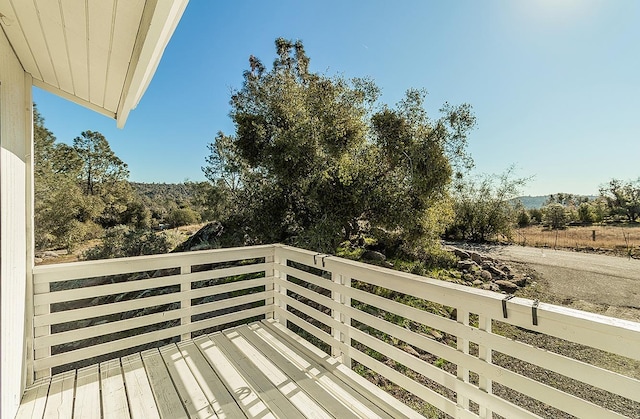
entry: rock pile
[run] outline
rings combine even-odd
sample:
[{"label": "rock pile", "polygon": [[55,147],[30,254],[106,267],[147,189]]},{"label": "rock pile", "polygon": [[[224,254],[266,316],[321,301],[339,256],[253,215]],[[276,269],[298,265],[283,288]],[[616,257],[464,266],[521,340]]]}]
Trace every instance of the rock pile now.
[{"label": "rock pile", "polygon": [[477,252],[464,250],[459,248],[452,247],[448,249],[460,259],[457,264],[457,268],[463,273],[462,278],[471,285],[487,290],[498,291],[504,291],[508,293],[513,293],[520,287],[526,285],[529,276],[517,274],[512,267],[494,258],[481,254]]}]

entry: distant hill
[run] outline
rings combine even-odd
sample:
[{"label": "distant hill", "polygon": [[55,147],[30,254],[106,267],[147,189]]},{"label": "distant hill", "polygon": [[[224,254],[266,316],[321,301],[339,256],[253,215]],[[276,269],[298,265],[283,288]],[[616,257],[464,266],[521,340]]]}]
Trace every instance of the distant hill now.
[{"label": "distant hill", "polygon": [[174,184],[160,183],[148,183],[130,182],[131,185],[140,196],[146,197],[153,201],[158,201],[189,202],[193,196],[194,190],[183,183]]},{"label": "distant hill", "polygon": [[520,201],[526,209],[532,209],[539,208],[543,207],[549,196],[550,195],[545,195],[541,196],[523,196],[515,198],[515,200],[520,200]]},{"label": "distant hill", "polygon": [[[523,196],[515,198],[514,200],[519,200],[523,205],[527,209],[531,209],[542,208],[548,200],[549,195],[544,195],[542,196]],[[598,196],[590,195],[586,197],[590,200],[594,200]]]}]

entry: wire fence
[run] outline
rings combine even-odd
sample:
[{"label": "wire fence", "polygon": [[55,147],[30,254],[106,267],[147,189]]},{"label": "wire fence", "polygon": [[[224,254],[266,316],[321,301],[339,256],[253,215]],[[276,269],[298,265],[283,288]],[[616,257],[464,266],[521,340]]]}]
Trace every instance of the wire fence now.
[{"label": "wire fence", "polygon": [[537,226],[517,229],[513,239],[515,243],[527,246],[558,248],[570,248],[578,250],[593,250],[614,251],[631,256],[636,255],[640,256],[640,226],[629,227],[625,226],[606,226],[594,225],[590,226],[571,227],[561,230],[553,230]]}]

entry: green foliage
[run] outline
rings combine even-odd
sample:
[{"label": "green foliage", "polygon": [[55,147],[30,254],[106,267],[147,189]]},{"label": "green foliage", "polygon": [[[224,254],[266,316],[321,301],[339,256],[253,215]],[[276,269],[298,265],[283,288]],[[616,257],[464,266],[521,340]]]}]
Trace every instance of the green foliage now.
[{"label": "green foliage", "polygon": [[476,121],[469,106],[443,106],[441,119],[431,120],[424,109],[425,92],[409,89],[405,98],[394,108],[377,105],[379,90],[372,81],[364,79],[347,80],[309,72],[309,60],[301,43],[278,39],[276,43],[277,57],[270,72],[252,55],[250,62],[251,69],[244,73],[244,84],[231,97],[231,117],[235,125],[235,134],[230,136],[220,132],[209,148],[211,153],[203,170],[212,183],[211,206],[225,226],[226,234],[235,236],[235,244],[282,242],[326,252],[334,252],[340,242],[360,235],[363,230],[399,232],[405,247],[419,248],[428,245],[438,238],[451,214],[447,189],[454,170],[469,166],[470,160],[465,152],[466,138]]},{"label": "green foliage", "polygon": [[600,187],[600,194],[607,204],[611,215],[625,217],[628,221],[633,222],[640,217],[640,177],[634,181],[622,181],[617,179],[613,179],[606,185]]},{"label": "green foliage", "polygon": [[456,185],[454,196],[454,202],[455,220],[446,233],[451,237],[479,242],[488,240],[500,235],[511,237],[513,227],[518,213],[514,200],[520,189],[529,179],[523,178],[513,178],[513,168],[498,176],[482,176],[475,179],[461,179]]},{"label": "green foliage", "polygon": [[122,225],[107,229],[105,235],[101,244],[87,251],[83,254],[83,258],[87,260],[93,260],[115,258],[147,255],[165,253],[171,250],[171,244],[166,235],[148,230],[131,228],[127,226]]},{"label": "green foliage", "polygon": [[586,202],[582,202],[579,206],[577,210],[579,222],[590,224],[597,221],[597,216],[595,211],[592,205]]},{"label": "green foliage", "polygon": [[166,222],[172,227],[176,227],[198,223],[201,219],[199,214],[191,208],[186,207],[184,208],[177,208],[171,211],[167,217]]},{"label": "green foliage", "polygon": [[554,203],[546,206],[543,210],[543,222],[547,225],[553,229],[562,229],[566,227],[568,220],[567,212],[565,206],[559,203]]},{"label": "green foliage", "polygon": [[128,172],[126,164],[116,157],[105,138],[98,132],[86,131],[79,137],[75,139],[73,147],[57,142],[55,136],[45,127],[43,118],[34,105],[34,173],[35,183],[34,194],[35,244],[37,248],[62,247],[70,249],[82,241],[102,236],[103,228],[124,224],[147,229],[150,225],[150,212],[144,206],[127,181]]},{"label": "green foliage", "polygon": [[533,224],[538,224],[542,223],[543,219],[543,214],[542,210],[538,208],[534,208],[529,210],[528,211],[530,219],[530,223]]},{"label": "green foliage", "polygon": [[96,189],[100,187],[104,188],[128,178],[129,172],[126,164],[119,159],[111,149],[107,140],[101,133],[90,131],[83,131],[80,137],[76,137],[73,142],[73,148],[76,152],[81,162],[81,166],[79,178],[83,185],[85,194],[93,195],[100,192]]},{"label": "green foliage", "polygon": [[521,208],[517,216],[517,226],[521,228],[529,226],[531,223],[531,217],[528,211],[523,208]]}]

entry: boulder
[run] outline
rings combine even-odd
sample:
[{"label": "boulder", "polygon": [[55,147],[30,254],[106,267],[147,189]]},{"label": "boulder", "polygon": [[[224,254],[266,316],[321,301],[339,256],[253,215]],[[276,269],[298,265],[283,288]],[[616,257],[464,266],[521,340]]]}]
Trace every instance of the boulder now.
[{"label": "boulder", "polygon": [[512,282],[519,287],[522,287],[526,285],[527,279],[525,276],[517,278],[510,279],[510,282]]},{"label": "boulder", "polygon": [[515,292],[518,288],[518,286],[512,282],[507,280],[498,280],[493,283],[496,285],[501,289],[508,292]]},{"label": "boulder", "polygon": [[491,281],[493,278],[491,272],[490,272],[486,270],[482,270],[480,273],[481,278],[485,281]]},{"label": "boulder", "polygon": [[459,269],[464,271],[468,271],[472,269],[472,267],[477,266],[475,262],[471,260],[462,260],[457,263],[458,270]]},{"label": "boulder", "polygon": [[482,255],[476,252],[470,252],[469,254],[472,260],[478,264],[480,264],[479,265],[483,263],[484,259]]},{"label": "boulder", "polygon": [[381,262],[386,261],[386,257],[383,253],[376,251],[371,250],[367,250],[363,253],[362,258],[364,259],[374,261],[379,261]]},{"label": "boulder", "polygon": [[453,248],[453,251],[454,255],[463,260],[470,259],[470,255],[468,252],[458,248]]},{"label": "boulder", "polygon": [[477,278],[474,282],[473,280],[473,285],[475,286],[479,286],[483,284],[483,281],[478,279]]}]

